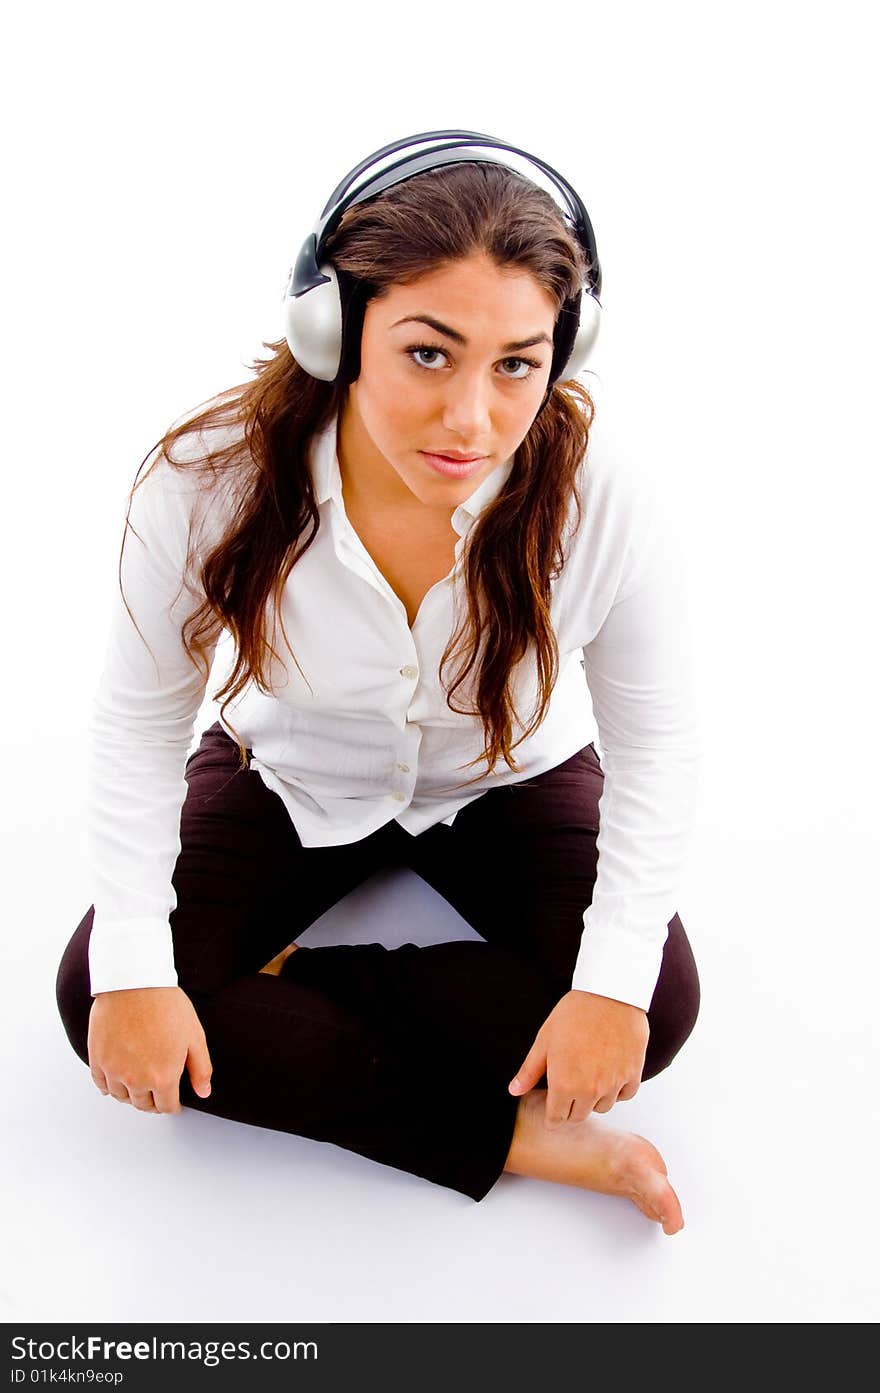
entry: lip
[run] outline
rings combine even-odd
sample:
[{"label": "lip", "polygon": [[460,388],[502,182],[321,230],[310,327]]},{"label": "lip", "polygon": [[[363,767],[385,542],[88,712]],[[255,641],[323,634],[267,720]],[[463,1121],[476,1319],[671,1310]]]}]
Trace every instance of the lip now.
[{"label": "lip", "polygon": [[446,477],[459,479],[470,477],[489,456],[476,456],[465,458],[435,454],[420,450],[420,453],[432,469]]},{"label": "lip", "polygon": [[466,453],[454,450],[449,450],[438,452],[426,452],[442,458],[450,459],[455,462],[472,462],[478,459],[486,458],[486,456],[478,453]]}]

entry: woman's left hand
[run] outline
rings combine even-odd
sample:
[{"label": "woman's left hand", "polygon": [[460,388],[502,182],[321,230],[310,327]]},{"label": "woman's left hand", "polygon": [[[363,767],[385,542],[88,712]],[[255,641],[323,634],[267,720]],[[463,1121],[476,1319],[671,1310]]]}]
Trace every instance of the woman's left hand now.
[{"label": "woman's left hand", "polygon": [[640,1085],[649,1035],[647,1013],[641,1008],[590,992],[571,990],[559,1001],[542,1026],[518,1074],[509,1086],[509,1091],[518,1096],[532,1089],[546,1071],[547,1081],[545,1124],[551,1128],[583,1122],[591,1112],[607,1113],[616,1102],[633,1098]]}]

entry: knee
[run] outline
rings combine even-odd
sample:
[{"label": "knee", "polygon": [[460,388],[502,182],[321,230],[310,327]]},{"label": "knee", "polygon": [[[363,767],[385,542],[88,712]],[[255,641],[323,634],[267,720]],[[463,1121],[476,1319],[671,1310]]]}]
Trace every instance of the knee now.
[{"label": "knee", "polygon": [[653,1077],[670,1065],[694,1029],[700,1008],[700,982],[691,947],[677,914],[670,925],[660,974],[648,1014],[650,1032],[642,1079]]},{"label": "knee", "polygon": [[56,1001],[61,1020],[70,1043],[77,1055],[88,1065],[88,1025],[92,1001],[88,963],[88,945],[94,911],[91,907],[64,950],[56,975],[55,986]]}]

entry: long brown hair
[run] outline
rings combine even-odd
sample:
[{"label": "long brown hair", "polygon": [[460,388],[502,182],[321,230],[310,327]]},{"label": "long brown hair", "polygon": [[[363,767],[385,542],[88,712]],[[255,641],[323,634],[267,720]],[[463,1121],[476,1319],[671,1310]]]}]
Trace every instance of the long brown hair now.
[{"label": "long brown hair", "polygon": [[[235,663],[226,683],[212,695],[224,711],[250,680],[267,692],[266,662],[277,654],[267,632],[268,613],[278,614],[286,577],[316,536],[320,521],[307,459],[310,442],[343,407],[348,385],[315,380],[297,364],[284,338],[263,344],[272,354],[249,365],[257,378],[219,393],[181,423],[171,427],[143,458],[138,473],[154,451],[176,469],[197,469],[213,476],[232,472],[238,502],[225,534],[201,560],[196,592],[204,599],[182,626],[182,643],[192,663],[210,676],[210,647],[224,628],[234,637]],[[468,612],[448,641],[439,666],[449,709],[483,720],[484,751],[487,766],[470,784],[493,770],[500,756],[518,773],[511,751],[543,721],[558,672],[558,648],[550,620],[551,584],[564,565],[566,524],[573,499],[581,523],[578,475],[586,450],[595,406],[588,390],[575,379],[557,383],[516,452],[507,483],[470,530],[462,557]],[[584,253],[550,195],[504,166],[463,162],[420,174],[347,211],[325,246],[328,259],[370,300],[456,259],[484,252],[499,266],[526,269],[555,299],[559,308],[582,288],[588,273]],[[511,696],[512,671],[533,650],[540,697],[524,728]],[[173,459],[174,443],[218,427],[221,442],[195,458]],[[471,674],[476,710],[455,706],[451,697]],[[450,687],[443,676],[448,661],[463,659]],[[524,731],[513,741],[514,718]],[[237,736],[243,768],[247,749]],[[226,427],[232,427],[232,441],[222,442]]]}]

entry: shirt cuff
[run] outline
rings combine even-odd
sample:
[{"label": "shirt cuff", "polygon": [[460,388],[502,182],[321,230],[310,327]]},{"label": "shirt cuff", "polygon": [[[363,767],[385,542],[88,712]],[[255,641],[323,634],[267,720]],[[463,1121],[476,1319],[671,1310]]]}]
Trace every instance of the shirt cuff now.
[{"label": "shirt cuff", "polygon": [[167,920],[155,918],[106,920],[99,925],[93,924],[89,945],[90,990],[93,996],[100,992],[144,987],[177,986],[178,980],[174,960],[172,934]]},{"label": "shirt cuff", "polygon": [[589,909],[585,913],[585,927],[572,978],[572,989],[595,993],[648,1011],[659,976],[668,928],[662,939],[647,940],[639,935],[618,929],[608,930],[588,923]]}]

